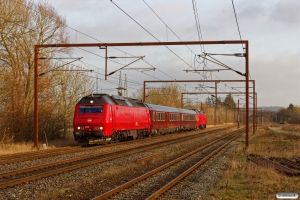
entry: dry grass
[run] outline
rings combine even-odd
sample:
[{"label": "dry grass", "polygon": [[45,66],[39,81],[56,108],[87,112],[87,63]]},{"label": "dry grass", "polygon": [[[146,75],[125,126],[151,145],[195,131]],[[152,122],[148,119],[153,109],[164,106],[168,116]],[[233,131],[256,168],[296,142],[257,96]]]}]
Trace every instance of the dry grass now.
[{"label": "dry grass", "polygon": [[295,131],[300,132],[300,125],[298,124],[284,124],[283,126],[282,124],[282,129],[288,131]]},{"label": "dry grass", "polygon": [[251,162],[247,162],[247,155],[258,155],[266,158],[272,156],[279,157],[283,157],[291,159],[294,155],[300,156],[300,148],[299,136],[282,134],[267,130],[260,130],[250,139],[249,146],[247,150],[244,149],[244,143],[240,145],[229,166],[229,169],[225,171],[223,177],[215,187],[211,189],[209,193],[210,195],[209,199],[217,200],[222,199],[275,199],[275,194],[278,192],[300,192],[300,177],[289,177],[283,174],[281,174],[272,169],[265,168],[257,165]]},{"label": "dry grass", "polygon": [[[0,140],[0,156],[2,155],[27,152],[33,151],[37,151],[37,149],[32,147],[35,145],[34,144],[33,141],[29,142],[18,142],[18,143],[10,141],[8,142],[2,143]],[[46,148],[51,149],[61,147],[78,145],[73,136],[72,133],[68,133],[64,139],[56,140],[52,141],[48,141],[48,147]],[[43,144],[47,143],[44,141],[39,141],[39,149],[42,150],[43,150]]]}]

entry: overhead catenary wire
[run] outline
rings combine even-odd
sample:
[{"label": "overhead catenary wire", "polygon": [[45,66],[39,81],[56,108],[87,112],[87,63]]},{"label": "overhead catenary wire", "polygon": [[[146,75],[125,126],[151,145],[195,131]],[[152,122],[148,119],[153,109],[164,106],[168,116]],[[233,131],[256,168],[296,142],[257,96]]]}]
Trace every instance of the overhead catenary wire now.
[{"label": "overhead catenary wire", "polygon": [[[82,32],[76,29],[69,26],[65,23],[63,23],[63,25],[72,30],[76,32],[76,41],[77,39],[77,33],[79,33],[87,37],[102,43],[102,41],[98,40],[98,39],[88,35],[88,34]],[[158,71],[159,71],[165,75],[173,79],[174,79],[176,78],[172,77],[166,73],[159,69],[155,67],[144,59],[143,61],[150,66],[154,68]],[[129,55],[132,56],[133,56],[133,55],[122,50],[118,48],[114,47],[111,47],[119,51]],[[12,0],[24,7],[27,8],[27,6],[15,0]],[[31,8],[29,8],[33,11],[37,13],[40,13],[42,16],[43,14],[36,10],[37,9]],[[92,52],[88,51],[87,52],[94,54]],[[111,60],[109,61],[115,62],[117,61],[113,61]],[[59,40],[55,40],[58,42],[59,42]],[[50,16],[45,16],[48,17]],[[78,48],[80,47],[75,47]],[[80,49],[82,49],[81,47]]]},{"label": "overhead catenary wire", "polygon": [[[157,38],[149,31],[139,23],[132,17],[121,8],[115,3],[111,0],[112,3],[126,15],[131,19],[143,29],[155,39],[159,42],[162,42]],[[192,66],[185,61],[177,54],[167,46],[165,44],[164,46],[171,52],[181,60],[190,67]],[[161,70],[158,69],[158,71],[162,72],[161,71]],[[177,79],[173,78],[171,78],[175,80]]]},{"label": "overhead catenary wire", "polygon": [[[79,33],[84,35],[95,40],[99,41],[99,40],[86,34],[71,27],[65,24],[67,27],[77,32],[76,33],[76,34]],[[170,77],[169,75],[165,73],[158,69],[158,71],[159,71],[165,74],[166,75],[168,75]],[[125,52],[121,50],[120,50],[121,52]],[[150,64],[147,62],[146,62],[146,63]],[[160,80],[157,78],[156,78],[156,79]],[[215,76],[217,77],[216,74]],[[176,78],[171,78],[174,79]],[[118,50],[120,49],[116,49]],[[112,62],[114,62],[113,60]]]},{"label": "overhead catenary wire", "polygon": [[[146,4],[146,5],[159,19],[175,36],[181,41],[183,40],[169,27],[155,11],[151,8],[149,4],[147,4],[145,0],[142,1]],[[196,12],[197,14],[195,15],[196,24],[200,25],[198,26],[197,27],[199,37],[199,41],[203,41],[202,34],[199,19],[198,13],[196,8]],[[199,63],[199,65],[204,63],[204,68],[208,68],[205,62],[205,59],[201,62],[198,61],[196,56],[198,55],[191,49],[186,45],[185,46],[192,52],[190,53],[194,53],[195,57],[194,58],[194,63],[195,61]],[[208,73],[203,73],[202,78],[203,76],[204,80],[209,78],[212,75],[207,76]],[[219,77],[213,73],[217,78],[218,80],[219,78]],[[203,51],[205,51],[204,44],[203,46]],[[195,5],[196,7],[196,2],[195,1]],[[197,20],[198,18],[198,23],[197,22]],[[196,66],[195,63],[194,66]],[[189,69],[191,67],[190,65]],[[196,69],[196,67],[193,68]],[[193,5],[194,7],[194,2]],[[196,15],[197,17],[196,19]],[[195,11],[195,8],[194,9]],[[201,45],[200,46],[201,48]]]},{"label": "overhead catenary wire", "polygon": [[[168,26],[162,19],[150,6],[145,0],[143,0],[143,1],[148,8],[155,14],[158,18],[166,27],[168,29],[181,41],[184,41]],[[189,46],[185,45],[190,51],[194,53],[194,55],[197,55]],[[191,64],[188,69],[190,68],[194,68],[195,69],[195,67],[193,67]],[[204,79],[205,77],[205,75],[201,75],[203,76]]]},{"label": "overhead catenary wire", "polygon": [[[242,73],[236,70],[235,70],[232,68],[219,61],[212,57],[206,54],[208,56],[213,59],[211,60],[200,55],[198,56],[202,57],[207,60],[214,63],[224,67],[225,68],[233,71],[243,76],[244,76],[246,75]],[[215,60],[214,62],[213,60],[214,60]]]},{"label": "overhead catenary wire", "polygon": [[[196,1],[194,0],[192,0],[193,7],[195,20],[196,22],[197,31],[198,35],[199,41],[203,41],[201,29],[199,18],[197,10]],[[200,44],[201,51],[204,53],[205,51],[204,45],[201,46]]]},{"label": "overhead catenary wire", "polygon": [[[129,80],[128,82],[137,86],[140,86],[141,84],[141,83],[133,81],[131,81]],[[79,60],[81,63],[92,66],[92,67],[97,68],[97,67],[89,63],[85,62],[81,60]],[[63,63],[64,63],[64,67],[66,65],[71,65],[77,67],[79,67],[73,64],[69,63],[68,63],[64,61],[59,61]],[[110,81],[105,80],[107,81],[105,82],[116,84],[114,85],[118,85],[118,82]],[[94,71],[93,73],[97,74],[104,75],[104,74]],[[118,79],[120,78],[114,77],[110,77],[113,79],[119,80]],[[96,77],[94,77],[86,75],[85,76],[94,78],[98,78]],[[128,88],[135,89],[137,88],[128,87]]]},{"label": "overhead catenary wire", "polygon": [[[162,42],[156,37],[149,31],[138,22],[126,12],[114,2],[111,0],[110,0],[112,3],[126,15],[131,19],[143,29],[155,39],[159,42]],[[191,66],[190,64],[189,64],[184,60],[177,54],[167,46],[165,44],[164,46],[177,57],[185,63],[186,65]]]},{"label": "overhead catenary wire", "polygon": [[[231,0],[232,2],[233,9],[235,17],[238,30],[240,38],[241,42],[242,40],[241,34],[238,22],[236,13],[234,4],[233,0]],[[242,43],[243,53],[245,50],[244,46]]]}]

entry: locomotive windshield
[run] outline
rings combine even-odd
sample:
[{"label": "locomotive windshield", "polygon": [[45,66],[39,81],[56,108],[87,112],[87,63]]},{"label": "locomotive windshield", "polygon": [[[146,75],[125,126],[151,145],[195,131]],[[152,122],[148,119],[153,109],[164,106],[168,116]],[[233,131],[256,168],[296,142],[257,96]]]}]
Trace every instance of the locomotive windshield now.
[{"label": "locomotive windshield", "polygon": [[82,114],[99,113],[103,113],[103,106],[80,106],[79,109],[79,113]]}]

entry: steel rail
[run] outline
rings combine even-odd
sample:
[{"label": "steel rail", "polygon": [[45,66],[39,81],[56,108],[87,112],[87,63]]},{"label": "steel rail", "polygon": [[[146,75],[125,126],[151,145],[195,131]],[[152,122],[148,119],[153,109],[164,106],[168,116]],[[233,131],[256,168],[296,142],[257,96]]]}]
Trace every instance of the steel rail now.
[{"label": "steel rail", "polygon": [[159,167],[145,174],[138,177],[119,186],[105,193],[94,198],[92,199],[94,200],[98,200],[108,198],[129,187],[161,171],[167,168],[196,153],[202,150],[211,146],[211,145],[216,143],[231,136],[236,134],[237,131],[241,131],[242,130],[238,130],[233,133],[234,134],[230,133],[229,135],[224,136],[197,149],[178,158]]},{"label": "steel rail", "polygon": [[[68,153],[76,152],[85,151],[91,150],[91,148],[85,149],[75,150],[78,148],[74,149],[73,149],[66,151],[64,149],[59,151],[63,151],[59,153],[51,152],[48,154],[43,155],[39,155],[27,156],[27,157],[22,155],[22,157],[18,157],[14,159],[8,160],[6,160],[0,161],[0,165],[7,164],[24,161],[36,159],[41,158],[45,158],[45,157],[61,155]],[[219,130],[221,129],[219,127],[218,129],[214,129],[203,132],[201,134],[209,133],[210,131]],[[108,146],[99,146],[95,147],[92,148],[96,149],[99,149],[107,147]],[[135,144],[135,141],[128,141],[126,144],[130,143],[131,144]],[[118,144],[112,144],[109,146],[114,146]],[[228,127],[224,129],[228,129],[231,127]],[[185,137],[189,137],[187,136],[182,136]],[[196,135],[198,134],[197,132]],[[0,176],[1,178],[1,173]],[[147,137],[146,139],[148,139]]]},{"label": "steel rail", "polygon": [[[62,155],[68,153],[86,151],[91,150],[91,148],[85,149],[79,147],[81,146],[77,146],[75,147],[67,147],[48,150],[38,151],[26,153],[22,153],[4,156],[5,157],[0,156],[0,165],[13,163],[42,158],[53,156]],[[99,146],[95,147],[91,147],[97,149],[105,148],[107,146]],[[136,141],[127,141],[127,145],[129,143],[133,143]],[[110,146],[113,146],[118,144],[110,144]],[[210,130],[207,131],[209,131],[216,130],[214,129]],[[205,132],[202,133],[206,133],[206,130]]]},{"label": "steel rail", "polygon": [[243,133],[238,133],[238,135],[237,135],[224,144],[214,151],[204,158],[200,160],[200,161],[184,172],[176,178],[171,181],[160,189],[147,198],[147,200],[151,200],[156,198],[158,197],[166,191],[177,183],[191,173],[197,168],[204,163],[209,159],[220,151],[224,148],[231,142],[241,135]]},{"label": "steel rail", "polygon": [[290,168],[292,168],[299,171],[300,173],[299,169],[300,171],[300,163],[294,162],[285,158],[272,157],[268,158],[273,161],[275,161]]},{"label": "steel rail", "polygon": [[[157,148],[173,144],[180,142],[185,141],[186,137],[182,137],[178,138],[175,138],[171,140],[167,141],[162,141],[145,145],[146,144],[140,144],[139,146],[124,148],[125,149],[112,150],[105,153],[107,154],[100,153],[92,155],[80,157],[58,162],[46,164],[14,171],[4,173],[0,174],[0,177],[9,176],[32,171],[64,164],[68,164],[72,162],[86,160],[86,159],[95,158],[102,156],[107,156],[105,157],[83,163],[76,164],[72,166],[65,167],[51,171],[18,179],[13,180],[6,182],[0,183],[0,188],[5,188],[11,186],[38,179],[43,178],[62,173],[68,171],[88,166],[115,159],[121,157],[150,150],[154,148]],[[203,136],[203,134],[198,134],[189,137],[189,139],[192,139]],[[219,131],[219,129],[210,131],[204,133],[210,133],[215,131]],[[133,149],[138,148],[140,149]]]},{"label": "steel rail", "polygon": [[300,175],[300,171],[292,169],[283,165],[277,163],[265,158],[257,157],[248,157],[249,160],[255,163],[264,167],[272,168],[280,172],[284,173],[288,175]]}]

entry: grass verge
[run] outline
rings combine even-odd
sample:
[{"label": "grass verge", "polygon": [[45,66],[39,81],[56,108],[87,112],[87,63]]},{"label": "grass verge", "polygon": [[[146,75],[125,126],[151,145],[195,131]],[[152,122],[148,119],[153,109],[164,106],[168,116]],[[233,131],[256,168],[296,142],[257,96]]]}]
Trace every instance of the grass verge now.
[{"label": "grass verge", "polygon": [[275,157],[283,157],[289,159],[293,159],[293,156],[300,156],[300,137],[298,136],[274,132],[269,130],[258,130],[255,135],[251,136],[249,143],[249,147],[245,150],[244,145],[245,143],[240,144],[228,168],[224,173],[222,178],[215,186],[210,189],[208,199],[213,200],[225,200],[229,199],[242,200],[271,199],[276,199],[275,195],[278,192],[296,192],[300,195],[300,177],[289,177],[272,169],[259,166],[251,162],[247,162],[247,156],[252,155],[258,155],[267,158],[272,156]]},{"label": "grass verge", "polygon": [[[33,151],[37,151],[37,149],[32,147],[34,146],[33,140],[32,142],[4,142],[6,143],[0,141],[0,156],[3,155],[18,153],[28,152]],[[74,140],[74,138],[72,134],[68,134],[65,138],[61,139],[52,140],[48,141],[48,144],[47,149],[60,148],[58,147],[74,146],[79,144]],[[47,142],[43,141],[39,141],[39,149],[42,150],[44,149],[42,145]]]}]

